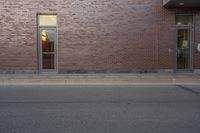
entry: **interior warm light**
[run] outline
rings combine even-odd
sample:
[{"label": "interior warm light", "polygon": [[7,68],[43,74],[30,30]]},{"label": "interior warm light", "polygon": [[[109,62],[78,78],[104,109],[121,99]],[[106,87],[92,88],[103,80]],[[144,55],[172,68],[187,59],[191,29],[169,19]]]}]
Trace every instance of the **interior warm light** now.
[{"label": "interior warm light", "polygon": [[42,41],[47,41],[47,34],[45,30],[42,30]]},{"label": "interior warm light", "polygon": [[179,22],[176,24],[180,25],[183,23]]},{"label": "interior warm light", "polygon": [[39,25],[42,26],[56,26],[57,24],[57,16],[53,15],[40,15],[39,18]]},{"label": "interior warm light", "polygon": [[42,36],[42,41],[46,41],[48,39],[46,37]]},{"label": "interior warm light", "polygon": [[42,30],[42,36],[47,36],[46,31],[47,30]]}]

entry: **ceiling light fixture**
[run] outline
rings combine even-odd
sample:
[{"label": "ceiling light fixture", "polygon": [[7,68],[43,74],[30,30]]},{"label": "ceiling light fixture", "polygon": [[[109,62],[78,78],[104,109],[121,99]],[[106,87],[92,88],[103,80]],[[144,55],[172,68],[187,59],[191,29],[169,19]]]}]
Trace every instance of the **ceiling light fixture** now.
[{"label": "ceiling light fixture", "polygon": [[178,4],[181,6],[184,6],[186,4],[182,2]]}]

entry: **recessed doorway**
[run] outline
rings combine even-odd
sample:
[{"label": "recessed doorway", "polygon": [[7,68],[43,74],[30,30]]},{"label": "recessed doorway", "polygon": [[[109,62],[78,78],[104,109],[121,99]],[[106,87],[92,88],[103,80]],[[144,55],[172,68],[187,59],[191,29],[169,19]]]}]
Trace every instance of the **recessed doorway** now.
[{"label": "recessed doorway", "polygon": [[57,72],[57,39],[56,16],[54,15],[38,15],[39,19],[38,36],[38,47],[39,67],[39,71],[40,73]]},{"label": "recessed doorway", "polygon": [[193,33],[193,15],[176,15],[176,34],[175,55],[175,71],[178,72],[188,72],[192,71],[192,51]]}]

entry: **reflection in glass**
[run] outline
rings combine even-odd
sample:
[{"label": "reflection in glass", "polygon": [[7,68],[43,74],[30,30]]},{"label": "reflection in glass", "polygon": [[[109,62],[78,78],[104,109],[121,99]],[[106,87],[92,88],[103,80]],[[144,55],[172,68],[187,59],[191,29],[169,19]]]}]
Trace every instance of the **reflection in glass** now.
[{"label": "reflection in glass", "polygon": [[54,58],[55,60],[54,56],[55,52],[54,54],[55,38],[56,34],[55,30],[49,29],[45,29],[47,30],[41,30],[41,40],[42,44],[41,42],[42,48],[42,59],[43,69],[55,69],[54,62]]},{"label": "reflection in glass", "polygon": [[177,69],[189,69],[189,58],[190,54],[189,56],[190,52],[190,30],[188,29],[180,29],[178,30],[177,41]]},{"label": "reflection in glass", "polygon": [[39,15],[39,26],[56,26],[57,24],[57,16],[53,15]]},{"label": "reflection in glass", "polygon": [[54,47],[55,39],[54,41],[55,35],[55,31],[51,30],[42,30],[42,51],[45,52],[54,52]]}]

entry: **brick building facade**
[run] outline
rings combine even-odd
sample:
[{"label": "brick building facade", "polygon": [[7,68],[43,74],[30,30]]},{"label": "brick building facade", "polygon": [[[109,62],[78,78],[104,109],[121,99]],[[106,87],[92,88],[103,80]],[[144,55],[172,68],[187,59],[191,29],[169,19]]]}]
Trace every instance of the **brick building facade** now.
[{"label": "brick building facade", "polygon": [[[200,52],[198,52],[197,47],[200,42],[200,7],[193,8],[189,7],[184,7],[184,3],[178,7],[163,7],[163,0],[42,0],[0,0],[0,73],[28,73],[57,72],[61,73],[78,72],[151,72],[168,71],[172,72],[177,71],[190,72],[197,71],[200,67]],[[41,49],[45,49],[40,45],[43,45],[43,31],[48,31],[49,28],[51,32],[55,30],[54,50],[46,53]],[[56,16],[57,24],[52,27],[39,25],[39,17],[43,15]],[[181,25],[181,22],[176,23],[176,16],[178,21],[178,15],[185,17],[192,16],[193,19],[185,25]],[[183,47],[177,46],[180,38],[182,46],[189,47],[188,53],[181,53],[177,54]],[[47,66],[49,62],[53,63],[52,67]],[[181,35],[185,36],[181,41]],[[45,62],[47,64],[45,69]],[[180,62],[184,63],[179,65]]]}]

